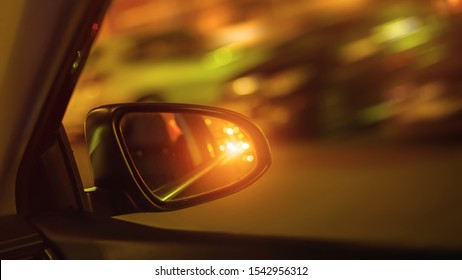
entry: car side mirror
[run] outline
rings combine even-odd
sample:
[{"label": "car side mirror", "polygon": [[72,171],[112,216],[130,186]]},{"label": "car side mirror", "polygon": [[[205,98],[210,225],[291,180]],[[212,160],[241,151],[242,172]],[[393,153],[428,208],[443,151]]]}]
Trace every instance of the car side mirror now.
[{"label": "car side mirror", "polygon": [[271,159],[268,141],[259,128],[242,115],[226,110],[212,107],[195,105],[131,103],[103,106],[92,110],[87,117],[86,126],[86,136],[96,187],[87,189],[93,208],[97,211],[112,215],[146,211],[165,211],[179,209],[199,204],[226,196],[247,187],[261,176],[270,167]]}]

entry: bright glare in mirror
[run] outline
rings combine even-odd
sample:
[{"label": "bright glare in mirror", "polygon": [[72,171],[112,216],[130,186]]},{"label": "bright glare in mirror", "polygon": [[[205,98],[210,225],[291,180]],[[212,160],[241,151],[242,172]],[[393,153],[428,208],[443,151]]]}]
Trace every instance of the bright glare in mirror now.
[{"label": "bright glare in mirror", "polygon": [[227,128],[225,129],[227,134],[229,135],[233,135],[234,134],[234,130],[231,128]]},{"label": "bright glare in mirror", "polygon": [[235,124],[221,119],[193,114],[153,113],[129,113],[124,116],[121,123],[122,134],[131,160],[141,178],[154,195],[163,201],[179,200],[197,196],[225,187],[237,182],[251,173],[256,166],[256,156],[252,141],[246,132]]}]

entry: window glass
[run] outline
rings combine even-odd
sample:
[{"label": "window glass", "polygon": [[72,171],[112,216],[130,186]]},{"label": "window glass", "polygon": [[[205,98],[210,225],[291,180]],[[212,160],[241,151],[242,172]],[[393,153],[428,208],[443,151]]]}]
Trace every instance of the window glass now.
[{"label": "window glass", "polygon": [[462,163],[462,60],[459,53],[462,48],[462,1],[428,0],[424,6],[421,1],[326,0],[312,1],[295,0],[145,1],[120,0],[113,3],[68,108],[64,123],[74,148],[85,186],[92,186],[92,181],[83,135],[83,124],[87,112],[98,105],[125,102],[169,102],[213,105],[237,111],[249,117],[267,134],[273,150],[273,166],[263,178],[248,189],[222,200],[173,213],[128,215],[122,218],[156,226],[294,236],[315,236],[340,239],[364,239],[444,246],[456,243],[461,246],[462,225],[458,222],[462,216],[460,167]]}]

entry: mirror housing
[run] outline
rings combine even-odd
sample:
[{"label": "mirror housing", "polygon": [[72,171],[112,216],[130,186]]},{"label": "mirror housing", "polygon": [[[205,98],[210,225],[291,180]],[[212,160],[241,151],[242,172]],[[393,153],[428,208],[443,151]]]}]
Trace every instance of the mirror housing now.
[{"label": "mirror housing", "polygon": [[[227,110],[208,106],[176,104],[142,103],[130,103],[126,104],[107,105],[93,109],[88,115],[85,127],[86,139],[96,186],[86,190],[94,211],[106,215],[116,215],[140,212],[167,211],[180,209],[211,201],[232,194],[245,188],[261,177],[271,164],[270,148],[267,139],[259,128],[244,116]],[[157,117],[166,115],[179,117],[192,116],[196,119],[213,120],[219,120],[227,124],[233,124],[235,129],[244,131],[245,137],[252,147],[252,168],[241,174],[229,174],[231,167],[226,172],[234,181],[213,183],[207,191],[197,191],[190,195],[177,196],[178,190],[183,191],[186,181],[190,185],[203,184],[203,180],[194,182],[191,178],[198,178],[209,172],[216,172],[215,177],[221,176],[218,172],[225,171],[211,168],[211,164],[199,165],[159,189],[175,187],[175,199],[166,199],[166,196],[159,195],[159,190],[154,190],[147,182],[145,173],[141,172],[140,164],[134,158],[134,153],[127,135],[126,123],[129,116],[142,116],[130,122],[136,124],[153,115]],[[146,131],[146,135],[143,140],[154,141],[153,136]],[[223,151],[221,159],[226,149],[226,144],[216,146]],[[138,132],[138,138],[145,136],[143,131]],[[158,161],[166,161],[164,154]],[[198,132],[192,128],[193,134]],[[250,145],[245,142],[245,148]],[[178,186],[183,181],[182,188]],[[208,182],[214,180],[204,180]]]}]

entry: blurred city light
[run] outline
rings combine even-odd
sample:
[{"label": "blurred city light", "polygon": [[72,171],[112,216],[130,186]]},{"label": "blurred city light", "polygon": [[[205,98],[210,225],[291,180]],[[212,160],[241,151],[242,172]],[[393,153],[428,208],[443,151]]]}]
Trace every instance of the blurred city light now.
[{"label": "blurred city light", "polygon": [[[316,138],[335,138],[340,135],[352,135],[361,130],[379,130],[382,123],[392,123],[398,127],[400,116],[408,110],[417,110],[415,104],[421,102],[420,95],[435,96],[426,103],[459,98],[461,61],[456,52],[462,47],[460,35],[462,0],[431,0],[424,3],[417,1],[327,0],[307,1],[263,0],[180,1],[148,0],[116,0],[102,26],[93,25],[92,31],[100,29],[98,40],[68,108],[64,122],[69,134],[83,134],[83,125],[86,114],[91,108],[104,104],[149,100],[160,102],[209,104],[237,111],[252,119],[271,137],[290,137],[294,135]],[[230,128],[226,135],[244,141],[245,137],[238,131]],[[433,110],[444,117],[443,109]],[[449,111],[454,111],[449,105],[443,105]],[[431,90],[434,84],[439,85],[437,90]]]},{"label": "blurred city light", "polygon": [[414,17],[409,17],[407,18],[401,18],[394,20],[376,28],[376,38],[380,43],[397,40],[405,37],[410,35],[415,32],[416,32],[421,28],[422,24],[418,18]]},{"label": "blurred city light", "polygon": [[374,54],[378,51],[378,47],[373,41],[368,38],[365,38],[358,40],[344,46],[341,51],[341,57],[345,63],[352,63],[360,60],[370,56]]},{"label": "blurred city light", "polygon": [[259,86],[259,84],[258,80],[254,77],[248,76],[249,77],[244,77],[237,79],[236,80],[232,82],[232,87],[234,92],[238,95],[248,95],[254,93],[258,90]]}]

